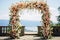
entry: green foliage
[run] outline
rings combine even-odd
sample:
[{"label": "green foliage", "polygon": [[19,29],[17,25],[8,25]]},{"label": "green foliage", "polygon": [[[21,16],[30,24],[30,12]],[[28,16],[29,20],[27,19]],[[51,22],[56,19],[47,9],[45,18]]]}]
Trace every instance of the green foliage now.
[{"label": "green foliage", "polygon": [[7,31],[9,32],[7,33],[10,33],[12,29],[11,25],[9,23],[8,27]]},{"label": "green foliage", "polygon": [[43,37],[43,28],[41,26],[40,35],[41,36]]},{"label": "green foliage", "polygon": [[51,20],[50,22],[50,26],[54,26],[53,22]]},{"label": "green foliage", "polygon": [[[59,14],[59,16],[57,18],[58,24],[57,22],[56,26],[60,26],[60,13]],[[58,6],[58,11],[60,12],[60,6],[59,8]]]},{"label": "green foliage", "polygon": [[57,22],[56,26],[60,26],[59,22],[58,24]]}]

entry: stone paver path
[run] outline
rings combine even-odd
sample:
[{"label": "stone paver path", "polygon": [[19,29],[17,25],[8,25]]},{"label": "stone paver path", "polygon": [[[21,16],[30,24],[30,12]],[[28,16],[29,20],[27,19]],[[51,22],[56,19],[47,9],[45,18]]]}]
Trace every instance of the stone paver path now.
[{"label": "stone paver path", "polygon": [[[10,39],[10,37],[7,36],[4,36],[2,37],[2,36],[0,36],[0,40],[43,40],[43,39],[41,39],[42,38],[35,35],[25,35],[25,36],[20,37],[20,39]],[[60,37],[54,37],[52,39],[48,39],[48,40],[60,40]],[[44,40],[46,40],[44,39]]]}]

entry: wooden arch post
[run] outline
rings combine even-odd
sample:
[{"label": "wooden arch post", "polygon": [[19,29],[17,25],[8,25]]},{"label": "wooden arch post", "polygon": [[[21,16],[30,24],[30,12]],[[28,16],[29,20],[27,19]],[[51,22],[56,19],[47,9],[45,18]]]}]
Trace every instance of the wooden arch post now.
[{"label": "wooden arch post", "polygon": [[[45,2],[30,2],[30,3],[24,3],[24,2],[20,2],[16,4],[11,6],[10,11],[12,13],[10,14],[10,22],[9,23],[11,26],[12,27],[12,30],[10,31],[10,34],[14,35],[12,37],[16,38],[16,37],[19,37],[19,30],[20,30],[21,26],[19,22],[19,17],[20,15],[18,13],[22,9],[24,9],[24,8],[29,8],[30,10],[31,8],[35,8],[38,9],[40,11],[41,10],[42,13],[44,14],[42,15],[42,20],[43,20],[43,35],[44,35],[44,37],[48,37],[49,34],[50,34],[50,31],[49,31],[50,30],[50,17],[49,17],[49,8],[48,8],[48,5]],[[17,36],[15,37],[15,36]]]}]

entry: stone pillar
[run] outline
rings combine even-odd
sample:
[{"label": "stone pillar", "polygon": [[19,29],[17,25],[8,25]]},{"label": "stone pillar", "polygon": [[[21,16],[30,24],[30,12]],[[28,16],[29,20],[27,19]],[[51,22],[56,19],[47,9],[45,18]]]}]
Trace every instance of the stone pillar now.
[{"label": "stone pillar", "polygon": [[2,26],[0,26],[0,35],[2,32]]},{"label": "stone pillar", "polygon": [[38,26],[38,36],[41,36],[41,32],[40,34],[41,28],[43,26]]},{"label": "stone pillar", "polygon": [[24,32],[25,26],[22,26],[20,36],[24,36]]}]

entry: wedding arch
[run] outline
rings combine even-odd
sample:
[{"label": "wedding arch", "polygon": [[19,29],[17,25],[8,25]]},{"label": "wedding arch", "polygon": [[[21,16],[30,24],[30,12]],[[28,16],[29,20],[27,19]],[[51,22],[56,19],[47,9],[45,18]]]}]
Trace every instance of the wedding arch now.
[{"label": "wedding arch", "polygon": [[[26,8],[30,9],[34,9],[33,8],[40,10],[38,11],[42,11],[40,12],[44,15],[42,15],[43,25],[42,30],[43,28],[43,35],[44,37],[48,37],[50,33],[50,18],[48,5],[44,2],[20,2],[16,4],[11,6],[10,11],[11,12],[10,17],[10,22],[9,23],[11,27],[10,32],[10,34],[12,34],[14,38],[18,37],[19,37],[19,33],[21,29],[21,27],[19,17],[20,16],[18,12],[22,9]],[[17,37],[15,37],[15,36],[16,36]]]}]

